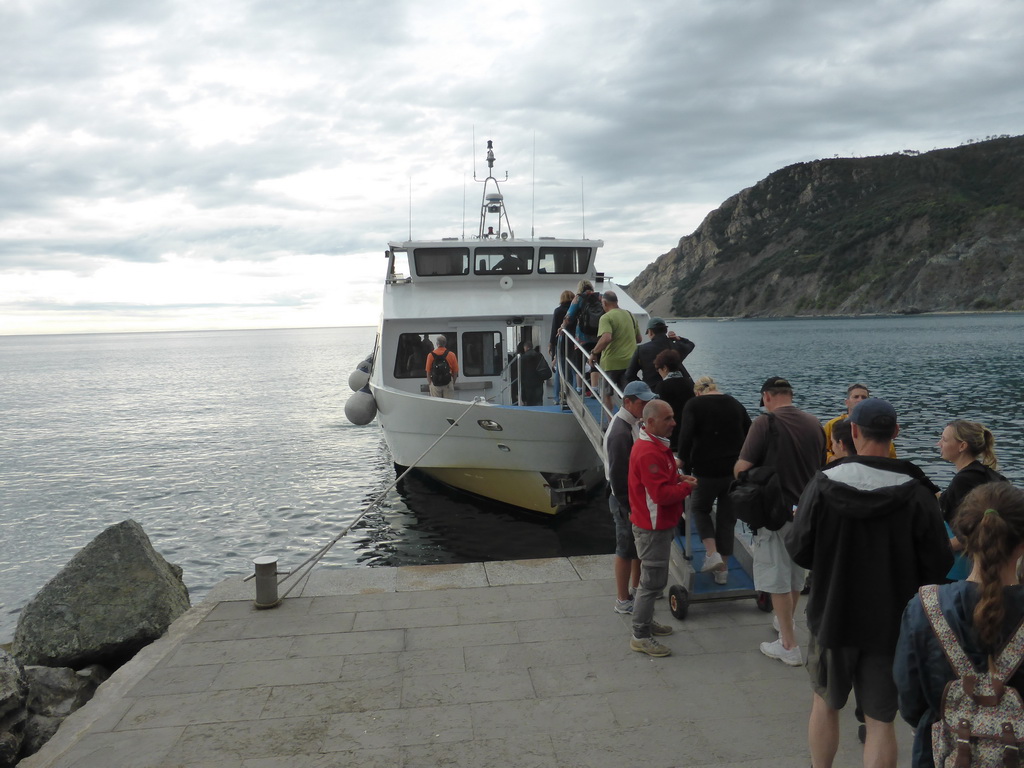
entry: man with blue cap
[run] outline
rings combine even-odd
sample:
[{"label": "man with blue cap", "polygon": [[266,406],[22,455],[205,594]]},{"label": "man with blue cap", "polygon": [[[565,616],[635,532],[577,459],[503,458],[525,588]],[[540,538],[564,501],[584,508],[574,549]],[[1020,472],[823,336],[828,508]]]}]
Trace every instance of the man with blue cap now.
[{"label": "man with blue cap", "polygon": [[897,765],[897,749],[894,726],[898,702],[892,669],[903,609],[921,585],[943,582],[953,559],[936,495],[938,488],[910,461],[889,458],[890,444],[899,432],[896,410],[890,403],[875,397],[857,402],[848,418],[857,454],[839,460],[814,475],[800,497],[795,517],[784,541],[794,561],[814,574],[806,611],[811,636],[807,664],[813,695],[808,734],[813,765],[831,766],[839,745],[839,714],[852,690],[865,717],[864,765]]},{"label": "man with blue cap", "polygon": [[633,381],[624,388],[622,406],[613,417],[604,437],[605,467],[609,508],[615,525],[615,551],[614,570],[617,593],[614,611],[621,614],[632,614],[634,601],[632,593],[639,581],[640,561],[637,555],[630,519],[630,508],[628,494],[628,475],[630,454],[633,444],[639,433],[639,421],[646,403],[657,397],[643,381]]}]

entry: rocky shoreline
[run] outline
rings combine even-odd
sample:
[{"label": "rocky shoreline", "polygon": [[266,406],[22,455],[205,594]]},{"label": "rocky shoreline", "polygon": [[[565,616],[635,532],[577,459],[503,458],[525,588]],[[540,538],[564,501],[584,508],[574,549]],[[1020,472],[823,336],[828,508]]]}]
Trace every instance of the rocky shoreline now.
[{"label": "rocky shoreline", "polygon": [[190,601],[180,567],[167,562],[153,547],[142,527],[131,519],[104,530],[50,580],[20,614],[13,642],[0,649],[0,768],[16,765],[19,760],[35,752],[53,736],[66,717],[89,701],[105,680],[144,647],[163,635],[174,620],[190,608]]},{"label": "rocky shoreline", "polygon": [[725,322],[739,320],[815,319],[813,320],[828,319],[890,318],[914,316],[958,316],[977,315],[981,316],[996,315],[1024,315],[1024,311],[1018,310],[936,310],[934,311],[921,311],[845,313],[791,314],[751,314],[727,316],[722,315],[662,316],[667,323],[676,323],[694,320]]},{"label": "rocky shoreline", "polygon": [[1009,311],[1024,311],[1024,228],[1021,224],[1024,207],[1019,180],[1024,164],[1024,136],[1004,137],[957,148],[932,151],[911,157],[900,154],[869,158],[827,159],[787,166],[732,196],[705,217],[699,227],[641,271],[625,290],[655,316],[680,314],[754,317]]}]

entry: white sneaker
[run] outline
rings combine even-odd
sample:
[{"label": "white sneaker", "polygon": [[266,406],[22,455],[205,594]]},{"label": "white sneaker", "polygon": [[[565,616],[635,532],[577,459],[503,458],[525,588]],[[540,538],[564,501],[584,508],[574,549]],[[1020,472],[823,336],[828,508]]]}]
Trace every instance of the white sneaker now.
[{"label": "white sneaker", "polygon": [[703,564],[701,568],[701,572],[716,571],[726,570],[727,568],[720,553],[715,552],[713,554],[706,556]]},{"label": "white sneaker", "polygon": [[799,646],[789,649],[785,649],[780,639],[772,642],[762,642],[760,645],[760,651],[770,658],[777,659],[790,666],[803,666],[803,660]]},{"label": "white sneaker", "polygon": [[[778,633],[780,633],[781,629],[778,617],[777,615],[773,614],[773,621],[772,625],[774,630]],[[796,622],[794,618],[793,623],[793,627],[794,633],[797,629]]]},{"label": "white sneaker", "polygon": [[717,571],[713,574],[713,578],[716,584],[721,585],[727,584],[728,578],[728,570],[720,570],[722,571]]}]

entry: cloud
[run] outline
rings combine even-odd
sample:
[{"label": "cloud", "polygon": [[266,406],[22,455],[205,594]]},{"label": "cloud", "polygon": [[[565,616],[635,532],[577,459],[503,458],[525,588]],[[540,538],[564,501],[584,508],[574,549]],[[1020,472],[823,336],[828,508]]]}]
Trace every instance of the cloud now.
[{"label": "cloud", "polygon": [[[1021,133],[1024,6],[1011,0],[977,4],[948,0],[846,4],[747,0],[622,2],[413,3],[408,0],[280,3],[242,0],[213,4],[182,0],[147,3],[41,0],[0,6],[0,282],[20,287],[0,291],[22,313],[59,273],[73,275],[76,291],[106,296],[92,303],[65,297],[86,318],[116,315],[109,308],[183,318],[215,328],[251,320],[253,303],[231,297],[231,280],[260,264],[302,269],[324,256],[357,261],[408,235],[410,212],[415,236],[457,235],[474,228],[483,142],[493,138],[516,233],[600,237],[608,243],[601,267],[626,282],[725,199],[784,165],[818,158],[932,149],[990,135]],[[223,281],[221,300],[198,299],[195,286],[184,282],[158,306],[133,301],[129,285],[111,278],[113,263],[150,265],[153,275],[171,274],[183,260]],[[315,273],[301,272],[280,306],[307,307],[306,288],[322,282]]]}]

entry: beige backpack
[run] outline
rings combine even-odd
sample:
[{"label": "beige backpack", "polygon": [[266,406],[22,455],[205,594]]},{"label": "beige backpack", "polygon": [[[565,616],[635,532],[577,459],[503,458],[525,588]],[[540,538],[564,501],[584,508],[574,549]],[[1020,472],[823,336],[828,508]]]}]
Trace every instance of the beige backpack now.
[{"label": "beige backpack", "polygon": [[995,662],[995,672],[978,673],[940,609],[937,585],[920,587],[919,593],[928,619],[957,678],[948,682],[943,692],[940,718],[932,727],[932,749],[936,768],[1016,768],[1022,764],[1020,753],[1024,748],[1024,705],[1018,691],[1007,684],[1024,658],[1024,620]]}]

